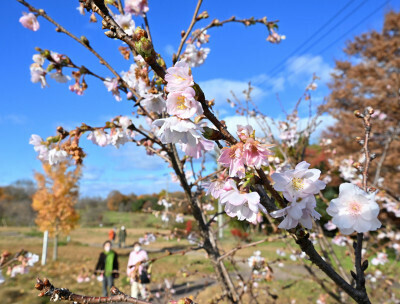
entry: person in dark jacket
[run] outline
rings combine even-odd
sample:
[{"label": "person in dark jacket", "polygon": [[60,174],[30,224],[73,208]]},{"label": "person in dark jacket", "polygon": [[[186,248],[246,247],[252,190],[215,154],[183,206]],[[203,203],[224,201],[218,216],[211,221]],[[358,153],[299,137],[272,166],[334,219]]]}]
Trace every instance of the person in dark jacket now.
[{"label": "person in dark jacket", "polygon": [[103,280],[102,279],[103,285],[103,296],[108,296],[108,292],[110,288],[114,285],[114,279],[119,277],[118,268],[119,270],[118,257],[116,252],[111,249],[111,241],[106,241],[103,245],[104,251],[100,253],[98,261],[96,266],[95,273],[101,276]]},{"label": "person in dark jacket", "polygon": [[125,248],[125,245],[127,234],[125,227],[126,226],[122,226],[120,229],[119,234],[119,248]]}]

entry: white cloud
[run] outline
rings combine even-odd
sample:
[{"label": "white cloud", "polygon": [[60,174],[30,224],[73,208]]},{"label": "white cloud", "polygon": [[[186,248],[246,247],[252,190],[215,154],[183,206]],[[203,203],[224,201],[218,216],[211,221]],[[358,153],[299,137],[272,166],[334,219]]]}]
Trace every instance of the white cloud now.
[{"label": "white cloud", "polygon": [[[221,106],[227,107],[229,105],[225,102],[228,98],[232,100],[233,99],[231,91],[241,100],[243,100],[243,91],[248,90],[248,81],[240,81],[218,78],[205,81],[201,81],[199,84],[204,92],[206,97],[208,100],[215,99],[216,105]],[[260,100],[261,98],[265,96],[265,92],[257,86],[253,86],[253,90],[251,95],[254,101]]]},{"label": "white cloud", "polygon": [[310,82],[314,73],[322,79],[319,80],[323,83],[328,83],[331,77],[330,75],[333,71],[333,68],[320,56],[306,55],[295,57],[290,58],[286,63],[286,67],[285,71],[288,75],[288,81],[293,84],[304,81]]},{"label": "white cloud", "polygon": [[156,155],[151,156],[147,154],[144,148],[132,143],[128,143],[118,149],[113,148],[110,152],[110,156],[114,159],[115,169],[118,170],[133,170],[131,169],[140,170],[144,170],[148,171],[155,170],[159,170],[163,169],[167,167],[167,163],[162,159]]},{"label": "white cloud", "polygon": [[[168,191],[172,192],[182,190],[179,184],[171,183],[169,173],[168,176],[154,174],[145,174],[141,175],[135,175],[130,178],[122,179],[123,178],[118,179],[95,181],[82,180],[80,186],[80,196],[97,196],[106,197],[112,190],[117,190],[124,194],[128,194],[132,193],[139,194],[146,194],[157,193],[168,187]],[[169,178],[168,185],[167,184],[167,178]]]}]

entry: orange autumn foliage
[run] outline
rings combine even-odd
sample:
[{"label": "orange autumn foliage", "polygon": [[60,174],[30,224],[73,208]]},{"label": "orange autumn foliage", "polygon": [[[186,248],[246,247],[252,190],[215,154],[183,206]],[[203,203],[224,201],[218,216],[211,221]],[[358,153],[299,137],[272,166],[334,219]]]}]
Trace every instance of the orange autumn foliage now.
[{"label": "orange autumn foliage", "polygon": [[55,166],[51,166],[48,164],[43,163],[44,174],[39,173],[35,173],[35,179],[37,183],[38,189],[33,197],[32,207],[38,213],[35,221],[41,231],[48,230],[50,235],[55,236],[59,235],[60,233],[67,234],[77,225],[79,219],[79,215],[74,207],[78,200],[79,187],[78,182],[81,175],[81,170],[79,166],[69,171],[70,166],[68,162],[63,162]]}]

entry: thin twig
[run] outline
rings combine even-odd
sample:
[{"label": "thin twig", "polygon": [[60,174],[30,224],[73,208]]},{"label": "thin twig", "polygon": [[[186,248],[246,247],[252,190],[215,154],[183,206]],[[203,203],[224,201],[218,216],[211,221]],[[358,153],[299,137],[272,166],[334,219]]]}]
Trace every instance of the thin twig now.
[{"label": "thin twig", "polygon": [[198,0],[193,16],[190,24],[183,37],[182,38],[176,54],[173,59],[173,64],[175,64],[177,62],[183,47],[183,46],[187,39],[193,28],[193,27],[197,21],[197,16],[201,6],[203,0]]}]

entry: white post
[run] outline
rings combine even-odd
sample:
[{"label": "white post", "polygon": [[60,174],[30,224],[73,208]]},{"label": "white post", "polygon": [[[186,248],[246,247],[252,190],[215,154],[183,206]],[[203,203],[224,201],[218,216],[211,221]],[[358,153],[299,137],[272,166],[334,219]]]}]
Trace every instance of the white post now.
[{"label": "white post", "polygon": [[44,233],[43,239],[43,243],[42,256],[41,265],[43,265],[43,267],[46,263],[47,255],[48,239],[48,233],[47,229]]}]

